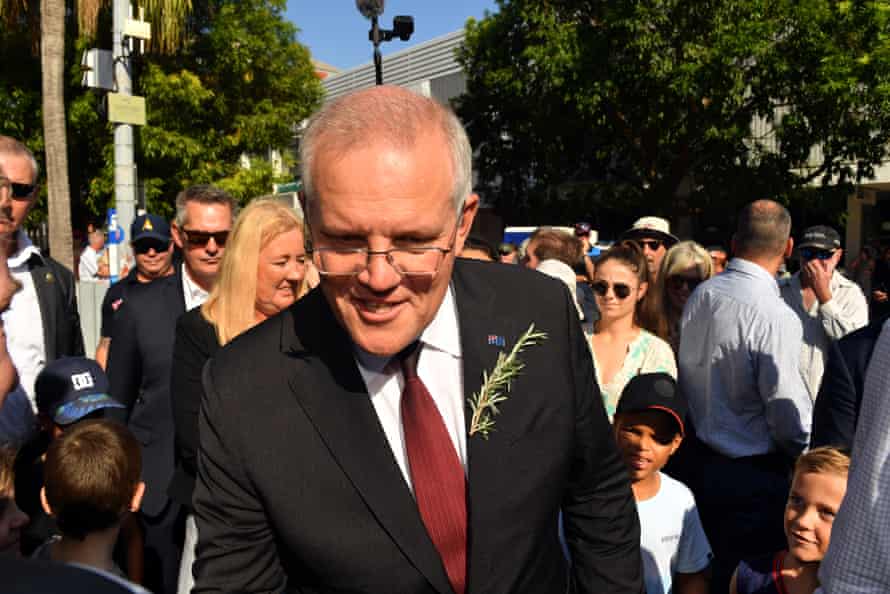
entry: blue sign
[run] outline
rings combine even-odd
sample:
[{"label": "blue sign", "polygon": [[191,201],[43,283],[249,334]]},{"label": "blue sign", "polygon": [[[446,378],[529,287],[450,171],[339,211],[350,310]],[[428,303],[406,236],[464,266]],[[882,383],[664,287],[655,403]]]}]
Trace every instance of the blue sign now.
[{"label": "blue sign", "polygon": [[117,222],[116,208],[109,208],[107,212],[106,224],[107,226],[107,237],[106,242],[109,244],[120,244],[124,242],[125,235],[124,231]]}]

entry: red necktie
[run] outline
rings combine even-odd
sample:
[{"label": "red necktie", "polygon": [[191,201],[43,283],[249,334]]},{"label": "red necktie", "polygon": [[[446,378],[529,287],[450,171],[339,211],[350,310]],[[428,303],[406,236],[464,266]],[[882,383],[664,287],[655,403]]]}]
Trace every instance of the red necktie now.
[{"label": "red necktie", "polygon": [[439,411],[427,388],[417,374],[416,368],[420,345],[412,353],[401,357],[400,361],[405,383],[401,400],[401,412],[408,459],[415,497],[424,525],[441,558],[450,582],[456,594],[464,594],[466,587],[466,550],[467,532],[466,483],[464,471]]}]

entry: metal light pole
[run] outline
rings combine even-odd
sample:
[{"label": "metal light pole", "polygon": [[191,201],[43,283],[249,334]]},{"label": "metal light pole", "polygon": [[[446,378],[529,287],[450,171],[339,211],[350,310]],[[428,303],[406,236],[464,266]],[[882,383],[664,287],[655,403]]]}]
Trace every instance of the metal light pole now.
[{"label": "metal light pole", "polygon": [[404,41],[409,40],[414,31],[414,17],[402,15],[394,17],[392,30],[380,29],[377,18],[384,12],[384,0],[356,0],[357,9],[365,17],[371,20],[371,29],[369,33],[369,40],[373,43],[374,49],[373,55],[375,70],[376,85],[383,85],[382,64],[382,56],[380,50],[380,43],[384,41],[391,41],[395,36]]},{"label": "metal light pole", "polygon": [[[129,124],[115,123],[114,128],[114,192],[118,225],[128,233],[131,224],[135,217],[136,191],[137,182],[134,155],[134,133],[133,126]],[[124,45],[124,26],[130,12],[129,0],[113,0],[113,58],[114,80],[119,94],[127,96],[132,96],[132,85],[129,54]]]}]

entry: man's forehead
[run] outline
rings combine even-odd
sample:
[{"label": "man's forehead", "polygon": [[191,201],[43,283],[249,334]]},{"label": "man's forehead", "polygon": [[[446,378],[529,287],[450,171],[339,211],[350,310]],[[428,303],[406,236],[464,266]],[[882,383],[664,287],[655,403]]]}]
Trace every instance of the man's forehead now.
[{"label": "man's forehead", "polygon": [[24,155],[10,153],[0,152],[0,169],[9,180],[15,183],[25,183],[29,184],[34,182],[34,166],[30,158]]}]

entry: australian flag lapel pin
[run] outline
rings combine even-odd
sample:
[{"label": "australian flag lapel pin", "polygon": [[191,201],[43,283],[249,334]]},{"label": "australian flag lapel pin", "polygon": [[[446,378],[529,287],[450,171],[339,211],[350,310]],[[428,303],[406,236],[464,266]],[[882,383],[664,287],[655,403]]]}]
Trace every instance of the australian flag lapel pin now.
[{"label": "australian flag lapel pin", "polygon": [[504,347],[506,343],[504,337],[499,335],[489,334],[487,338],[488,344],[491,346]]}]

